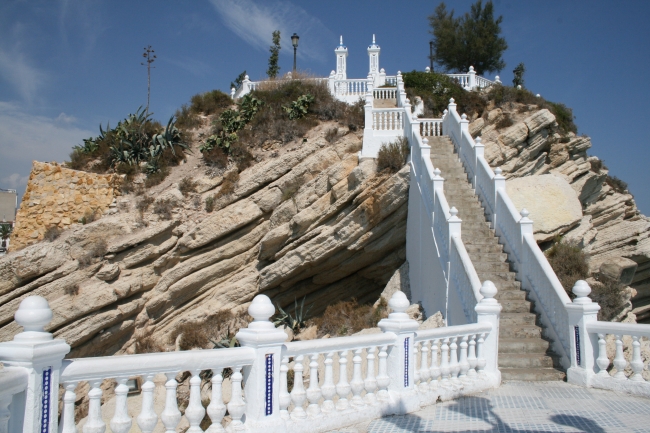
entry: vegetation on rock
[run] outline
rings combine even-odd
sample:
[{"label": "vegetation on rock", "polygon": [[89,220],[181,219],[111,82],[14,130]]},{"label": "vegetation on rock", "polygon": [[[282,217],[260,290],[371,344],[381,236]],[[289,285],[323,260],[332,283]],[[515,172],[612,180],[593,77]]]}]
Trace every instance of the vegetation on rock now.
[{"label": "vegetation on rock", "polygon": [[269,50],[271,54],[269,58],[268,65],[267,73],[268,77],[272,79],[277,77],[280,70],[280,66],[278,65],[279,57],[279,53],[281,48],[280,43],[281,35],[279,30],[275,30],[272,35],[272,41],[273,45],[270,46]]},{"label": "vegetation on rock", "polygon": [[406,164],[407,158],[410,151],[408,140],[404,137],[400,138],[387,144],[382,144],[378,152],[377,161],[377,170],[380,172],[385,171],[389,173],[396,173]]}]

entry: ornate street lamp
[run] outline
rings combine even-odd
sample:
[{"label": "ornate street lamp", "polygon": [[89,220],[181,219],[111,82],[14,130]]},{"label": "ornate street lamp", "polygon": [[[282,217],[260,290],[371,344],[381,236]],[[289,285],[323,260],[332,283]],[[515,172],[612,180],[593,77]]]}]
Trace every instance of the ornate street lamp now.
[{"label": "ornate street lamp", "polygon": [[295,76],[296,68],[296,56],[299,38],[299,37],[295,32],[291,37],[292,44],[294,48],[294,56],[293,69],[293,73]]}]

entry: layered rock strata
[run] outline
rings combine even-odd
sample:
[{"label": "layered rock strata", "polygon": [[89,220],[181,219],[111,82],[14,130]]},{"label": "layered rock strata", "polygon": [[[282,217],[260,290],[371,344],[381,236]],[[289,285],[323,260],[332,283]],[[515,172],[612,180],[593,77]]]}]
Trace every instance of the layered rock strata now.
[{"label": "layered rock strata", "polygon": [[[512,103],[506,108],[494,108],[483,117],[474,119],[469,126],[470,133],[475,137],[480,135],[485,146],[485,158],[493,168],[500,167],[507,179],[512,180],[513,188],[508,187],[508,191],[515,190],[518,182],[525,185],[532,194],[513,193],[513,199],[519,207],[525,207],[541,198],[533,192],[559,183],[544,175],[549,174],[565,180],[573,190],[573,194],[565,188],[556,188],[560,193],[555,197],[563,202],[529,216],[535,221],[536,237],[540,243],[551,239],[556,235],[563,235],[564,239],[574,241],[580,244],[589,257],[591,271],[597,273],[602,266],[608,267],[622,257],[633,261],[638,265],[630,284],[636,291],[633,301],[636,312],[642,320],[650,319],[650,220],[640,213],[631,194],[608,181],[608,171],[598,158],[587,154],[591,146],[590,137],[561,132],[554,116],[549,110],[525,105]],[[504,118],[510,119],[511,126],[501,129],[497,127]],[[581,206],[581,215],[577,214],[572,203],[577,199]],[[534,175],[536,179],[514,180]]]},{"label": "layered rock strata", "polygon": [[[54,312],[54,319],[47,329],[73,346],[71,357],[133,353],[137,342],[149,338],[168,343],[183,323],[200,322],[222,310],[241,311],[259,293],[265,293],[278,305],[285,307],[306,296],[316,315],[330,303],[355,297],[361,302],[375,301],[393,274],[405,261],[405,240],[409,173],[407,166],[395,174],[377,174],[373,160],[358,164],[359,137],[349,133],[332,146],[324,140],[324,129],[317,129],[308,141],[275,157],[267,158],[242,172],[231,194],[220,194],[221,179],[201,180],[203,192],[182,199],[176,184],[162,191],[150,191],[157,199],[177,197],[172,220],[164,220],[146,211],[141,217],[134,209],[136,198],[127,195],[118,200],[118,213],[66,231],[59,239],[30,246],[0,259],[0,341],[10,340],[20,329],[12,317],[21,300],[30,295],[40,295],[47,298]],[[89,261],[79,260],[102,239],[107,243],[103,256]],[[215,211],[207,213],[198,207],[196,197],[204,198],[215,195]]]}]

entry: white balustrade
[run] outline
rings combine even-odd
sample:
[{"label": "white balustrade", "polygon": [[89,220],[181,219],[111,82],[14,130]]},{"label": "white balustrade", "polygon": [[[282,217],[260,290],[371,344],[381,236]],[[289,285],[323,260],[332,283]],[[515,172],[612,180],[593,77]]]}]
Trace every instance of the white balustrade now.
[{"label": "white balustrade", "polygon": [[443,130],[442,125],[443,127],[442,119],[427,119],[423,118],[419,119],[420,124],[420,137],[443,136]]},{"label": "white balustrade", "polygon": [[380,88],[375,88],[373,91],[373,97],[376,99],[382,100],[395,99],[397,98],[397,88],[395,87],[388,88],[384,87]]},{"label": "white balustrade", "polygon": [[571,322],[566,328],[572,327],[572,364],[567,373],[567,380],[572,383],[650,397],[650,374],[648,370],[649,359],[642,357],[642,345],[649,349],[650,325],[646,324],[606,322],[597,320],[597,314],[600,308],[597,303],[592,302],[589,296],[591,289],[585,281],[577,281],[573,288],[576,298],[567,307]]},{"label": "white balustrade", "polygon": [[389,131],[393,133],[401,135],[401,134],[404,129],[404,109],[373,109],[373,120],[372,127],[373,131]]}]

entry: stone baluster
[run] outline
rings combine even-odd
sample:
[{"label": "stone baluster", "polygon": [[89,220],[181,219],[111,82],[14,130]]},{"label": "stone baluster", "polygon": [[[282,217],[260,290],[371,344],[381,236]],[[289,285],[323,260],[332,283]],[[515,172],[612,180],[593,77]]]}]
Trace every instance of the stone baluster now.
[{"label": "stone baluster", "polygon": [[438,346],[440,340],[436,339],[432,341],[431,348],[431,358],[430,375],[431,379],[430,386],[431,389],[436,389],[438,385],[438,379],[440,375],[440,369],[438,361]]},{"label": "stone baluster", "polygon": [[633,371],[633,374],[630,378],[630,380],[643,382],[644,380],[642,375],[644,364],[641,355],[640,344],[638,336],[632,336],[633,341],[632,345],[633,345],[632,361],[631,359],[630,365]]},{"label": "stone baluster", "polygon": [[128,414],[127,402],[128,388],[126,384],[128,377],[117,378],[118,384],[115,389],[115,411],[110,423],[111,430],[115,433],[128,433],[131,427],[132,423],[131,417]]},{"label": "stone baluster", "polygon": [[231,398],[227,406],[228,411],[232,419],[230,426],[230,429],[236,431],[240,431],[244,430],[244,426],[241,420],[246,410],[246,404],[242,397],[242,381],[241,366],[235,366],[233,369],[233,373],[231,377]]},{"label": "stone baluster", "polygon": [[335,407],[333,402],[333,398],[336,394],[336,387],[333,380],[333,351],[326,354],[324,362],[325,371],[324,372],[324,382],[321,388],[321,392],[324,399],[321,410],[324,412],[331,412],[335,410]]},{"label": "stone baluster", "polygon": [[287,419],[289,418],[288,408],[291,402],[291,397],[288,391],[287,377],[288,369],[288,357],[284,356],[282,359],[280,370],[280,385],[279,400],[280,414],[282,418]]},{"label": "stone baluster", "polygon": [[226,406],[223,402],[222,391],[223,376],[220,372],[213,370],[213,375],[211,381],[212,388],[211,393],[211,401],[207,408],[208,417],[209,415],[211,422],[210,426],[206,431],[206,433],[224,433],[225,431],[221,423],[226,411]]},{"label": "stone baluster", "polygon": [[381,346],[378,357],[378,370],[377,383],[379,390],[377,394],[377,399],[384,400],[388,398],[388,393],[387,388],[390,382],[390,378],[387,373],[387,356],[388,358],[387,350],[388,350],[387,346]]},{"label": "stone baluster", "polygon": [[309,404],[307,409],[307,413],[312,416],[317,416],[321,411],[318,403],[321,397],[321,392],[318,379],[318,362],[319,354],[315,353],[309,356],[310,361],[309,365],[310,369],[310,382],[306,394]]},{"label": "stone baluster", "polygon": [[599,368],[599,372],[597,374],[600,376],[610,377],[608,372],[607,369],[609,367],[610,363],[609,359],[607,355],[606,345],[605,334],[600,333],[598,336],[598,345],[599,349],[598,356],[596,362]]},{"label": "stone baluster", "polygon": [[429,346],[429,341],[423,341],[421,344],[421,355],[419,377],[420,375],[420,388],[423,392],[427,390],[428,386],[428,380],[430,376],[430,371],[428,359],[429,349],[428,344]]},{"label": "stone baluster", "polygon": [[202,404],[201,399],[201,392],[200,388],[201,384],[201,379],[199,376],[200,370],[195,370],[191,372],[192,376],[190,380],[190,400],[185,412],[185,416],[189,422],[190,426],[186,433],[202,433],[203,431],[199,426],[205,415],[205,409]]},{"label": "stone baluster", "polygon": [[362,349],[357,349],[354,351],[353,362],[353,377],[350,383],[351,388],[353,395],[351,402],[352,406],[363,406],[364,404],[361,394],[364,388],[364,382],[362,377],[361,368],[362,359],[361,355],[362,353]]},{"label": "stone baluster", "polygon": [[450,372],[451,372],[449,364],[449,344],[450,338],[446,338],[442,341],[441,350],[441,361],[440,370],[442,377],[442,384],[446,385],[449,380]]},{"label": "stone baluster", "polygon": [[451,337],[450,354],[450,366],[451,378],[454,382],[458,380],[458,375],[460,371],[460,368],[458,360],[458,347],[457,343],[458,337]]},{"label": "stone baluster", "polygon": [[460,378],[462,379],[466,378],[468,371],[470,367],[468,360],[468,335],[462,336],[460,347],[460,357],[459,361],[460,373]]},{"label": "stone baluster", "polygon": [[348,376],[347,367],[347,357],[348,351],[344,350],[339,352],[339,380],[336,386],[336,390],[339,397],[336,407],[339,410],[343,410],[347,409],[348,405],[348,400],[347,398],[350,391],[351,387],[348,381],[347,374]]},{"label": "stone baluster", "polygon": [[141,411],[136,420],[139,427],[142,433],[152,433],[158,421],[158,416],[154,410],[154,397],[155,385],[153,381],[153,375],[150,374],[145,377],[145,381],[141,388],[141,394],[142,398]]},{"label": "stone baluster", "polygon": [[377,388],[377,380],[375,374],[375,353],[377,348],[373,346],[366,349],[366,354],[367,370],[366,377],[364,381],[364,387],[366,391],[365,400],[368,404],[376,404],[376,397],[375,392]]},{"label": "stone baluster", "polygon": [[75,422],[75,406],[76,396],[75,389],[78,383],[65,383],[65,392],[63,402],[63,412],[61,418],[61,424],[59,430],[62,433],[77,433],[77,430]]},{"label": "stone baluster", "polygon": [[101,399],[103,392],[100,387],[101,383],[101,379],[100,381],[93,381],[91,384],[91,388],[88,394],[89,402],[87,422],[85,424],[83,428],[83,433],[104,433],[106,429],[106,425],[102,418],[101,407]]},{"label": "stone baluster", "polygon": [[613,363],[617,371],[614,376],[614,378],[622,380],[628,379],[627,378],[624,371],[627,364],[627,362],[624,356],[623,347],[622,335],[615,335],[616,345],[616,354]]},{"label": "stone baluster", "polygon": [[477,357],[476,356],[476,340],[475,342],[476,334],[470,335],[468,351],[468,356],[467,360],[469,365],[469,370],[467,375],[471,377],[476,376]]},{"label": "stone baluster", "polygon": [[300,355],[294,358],[294,381],[293,388],[290,394],[291,395],[291,399],[294,405],[294,408],[291,414],[292,417],[298,419],[303,419],[307,416],[303,408],[303,405],[306,399],[306,393],[304,389],[303,376],[304,365],[303,367],[304,355]]},{"label": "stone baluster", "polygon": [[162,422],[166,429],[166,433],[176,433],[176,427],[180,421],[182,416],[177,403],[177,391],[178,383],[175,378],[176,373],[166,373],[167,381],[165,384],[166,391],[165,406],[163,411],[160,417]]},{"label": "stone baluster", "polygon": [[479,374],[485,374],[485,369],[487,362],[484,356],[484,345],[486,333],[481,333],[477,342],[477,366]]}]

